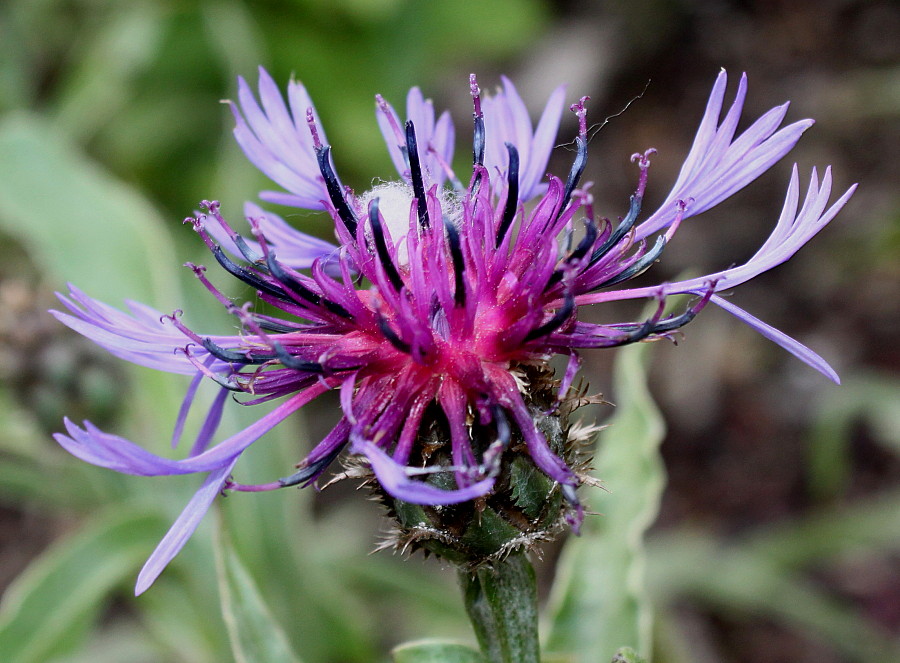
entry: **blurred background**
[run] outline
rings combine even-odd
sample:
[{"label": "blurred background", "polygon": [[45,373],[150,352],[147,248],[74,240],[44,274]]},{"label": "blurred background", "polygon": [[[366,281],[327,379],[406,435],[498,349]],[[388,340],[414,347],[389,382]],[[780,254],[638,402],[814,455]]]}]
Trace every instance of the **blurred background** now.
[{"label": "blurred background", "polygon": [[[743,123],[790,99],[788,122],[812,116],[818,122],[783,162],[729,202],[685,224],[648,277],[658,281],[722,268],[750,257],[778,218],[793,159],[806,179],[811,167],[832,164],[838,193],[857,181],[862,186],[838,218],[788,264],[740,288],[733,301],[816,350],[835,366],[844,384],[839,388],[719,310],[706,309],[678,343],[655,346],[649,384],[669,427],[662,449],[669,481],[649,543],[648,574],[656,608],[656,660],[665,663],[832,663],[889,659],[900,633],[900,357],[895,337],[900,321],[900,198],[897,190],[900,94],[900,10],[889,0],[610,0],[584,1],[238,0],[6,0],[0,7],[0,585],[5,591],[0,626],[18,661],[205,663],[230,659],[216,592],[209,521],[146,596],[131,597],[137,570],[198,483],[197,478],[147,479],[118,476],[71,459],[50,438],[68,414],[164,450],[185,383],[112,360],[45,314],[68,280],[115,307],[132,297],[167,311],[183,307],[189,324],[207,331],[232,327],[180,264],[210,261],[200,241],[181,221],[205,198],[221,199],[226,216],[237,219],[243,202],[270,186],[233,144],[231,115],[220,100],[235,97],[238,74],[256,85],[256,67],[263,64],[283,87],[292,75],[305,83],[316,104],[344,181],[359,190],[394,173],[372,113],[377,92],[402,109],[407,88],[418,84],[439,109],[451,108],[457,129],[457,172],[465,174],[470,107],[466,76],[474,70],[487,91],[509,74],[537,116],[550,90],[567,81],[569,102],[590,94],[589,121],[610,121],[593,136],[587,173],[600,215],[623,215],[637,178],[630,154],[656,147],[645,210],[664,199],[681,166],[719,68],[750,77]],[[371,551],[386,529],[377,507],[343,484],[318,496],[311,491],[229,497],[219,511],[261,592],[305,662],[383,661],[389,648],[404,639],[429,635],[470,638],[450,572],[437,563]],[[243,468],[247,483],[282,475],[336,419],[337,404],[326,399],[277,433]],[[590,385],[616,403],[609,376],[615,352],[586,355]],[[575,118],[565,117],[550,171],[566,173]],[[298,227],[328,237],[330,222],[296,209],[285,216]],[[597,320],[621,320],[635,311],[604,307]],[[540,570],[548,585],[557,549],[550,547]],[[602,422],[614,409],[598,406],[584,416]],[[245,415],[237,411],[226,424],[234,430]]]}]

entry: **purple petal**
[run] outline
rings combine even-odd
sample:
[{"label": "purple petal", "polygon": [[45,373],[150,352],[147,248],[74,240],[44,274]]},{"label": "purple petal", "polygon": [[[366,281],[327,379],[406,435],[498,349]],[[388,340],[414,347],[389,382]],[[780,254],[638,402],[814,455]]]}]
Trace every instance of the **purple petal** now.
[{"label": "purple petal", "polygon": [[523,170],[520,186],[520,200],[525,201],[543,193],[547,186],[540,183],[544,176],[551,153],[556,141],[559,125],[564,107],[566,87],[562,85],[554,90],[547,102],[534,134],[528,161]]},{"label": "purple petal", "polygon": [[454,504],[471,500],[484,495],[490,491],[494,482],[494,478],[487,478],[461,489],[451,490],[444,490],[410,478],[407,467],[397,463],[372,443],[367,441],[358,441],[354,443],[353,452],[365,455],[369,461],[378,481],[385,491],[397,499],[416,504],[439,505]]},{"label": "purple petal", "polygon": [[819,355],[801,343],[717,295],[713,295],[710,300],[751,327],[765,337],[777,344],[802,361],[818,371],[837,384],[840,384],[840,378],[834,369]]},{"label": "purple petal", "polygon": [[204,376],[204,373],[198,371],[192,380],[185,395],[177,417],[172,436],[171,445],[173,449],[177,448],[179,442],[182,434],[185,423],[200,384]]},{"label": "purple petal", "polygon": [[508,142],[516,147],[519,155],[519,199],[524,202],[543,192],[545,188],[541,183],[556,137],[564,105],[565,86],[557,87],[549,98],[537,128],[533,131],[529,113],[517,90],[508,78],[502,77],[503,87],[493,96],[484,96],[482,100],[485,123],[485,164],[493,179],[498,173],[501,179],[505,179],[508,166],[508,151],[504,143]]},{"label": "purple petal", "polygon": [[642,239],[666,227],[675,220],[678,201],[690,201],[683,218],[698,215],[739,191],[766,171],[792,149],[804,131],[812,125],[812,120],[803,120],[776,131],[787,110],[787,104],[772,109],[760,117],[737,140],[732,140],[743,105],[746,89],[746,76],[742,76],[734,102],[722,122],[718,122],[727,81],[724,70],[718,76],[694,141],[674,186],[660,208],[636,228],[636,239]]},{"label": "purple petal", "polygon": [[[149,307],[129,301],[129,306],[136,315],[130,315],[91,298],[70,284],[70,296],[57,293],[58,298],[73,315],[51,310],[51,315],[70,328],[88,338],[118,357],[136,364],[172,373],[195,375],[197,368],[179,351],[192,341],[162,317],[161,313]],[[211,369],[215,371],[222,370],[225,365],[221,362],[215,362]],[[202,359],[207,353],[201,349],[196,354]]]},{"label": "purple petal", "polygon": [[798,213],[799,180],[795,166],[781,215],[773,232],[756,254],[745,264],[696,278],[655,286],[607,291],[576,296],[576,304],[583,305],[613,301],[688,293],[700,294],[713,281],[717,292],[733,288],[787,261],[820,230],[835,217],[855,191],[856,185],[852,186],[825,211],[831,188],[831,175],[829,167],[820,186],[814,169],[803,206]]},{"label": "purple petal", "polygon": [[[454,133],[452,122],[448,112],[444,112],[436,124],[433,103],[430,99],[425,99],[419,87],[413,87],[407,92],[406,117],[414,124],[420,160],[429,184],[442,185],[447,175],[441,161],[448,164],[452,161]],[[402,178],[408,181],[409,169],[403,150],[405,146],[405,136],[397,136],[397,130],[402,131],[403,123],[391,105],[386,104],[385,108],[376,107],[376,118],[395,167]],[[396,123],[396,129],[391,123]]]},{"label": "purple petal", "polygon": [[299,392],[248,427],[207,451],[182,460],[168,459],[149,452],[124,438],[104,432],[89,422],[85,422],[83,430],[66,418],[65,423],[68,435],[58,433],[54,435],[58,443],[75,456],[90,463],[127,474],[153,476],[182,474],[215,470],[230,462],[254,442],[295,411],[331,387],[317,382],[311,387]]},{"label": "purple petal", "polygon": [[215,499],[221,492],[235,464],[236,460],[210,473],[150,556],[139,573],[135,588],[135,596],[140,595],[150,587],[168,564],[183,547],[195,530]]},{"label": "purple petal", "polygon": [[[244,78],[238,79],[238,106],[232,105],[235,122],[234,136],[249,160],[266,175],[296,197],[288,200],[308,209],[325,209],[319,201],[329,199],[319,170],[311,135],[306,123],[306,109],[313,107],[304,87],[294,81],[288,87],[289,110],[273,79],[264,69],[260,67],[258,89],[261,108]],[[325,137],[320,128],[320,136]]]},{"label": "purple petal", "polygon": [[191,449],[189,455],[195,457],[207,449],[220,424],[224,409],[224,405],[229,395],[229,390],[225,389],[220,389],[209,410],[203,424]]},{"label": "purple petal", "polygon": [[[401,137],[396,134],[391,119],[399,128],[402,124],[393,107],[387,104],[385,110],[376,105],[376,119],[384,139],[394,166],[400,176],[405,178],[408,177],[408,167],[401,148]],[[391,117],[390,120],[385,113],[389,113]]]}]

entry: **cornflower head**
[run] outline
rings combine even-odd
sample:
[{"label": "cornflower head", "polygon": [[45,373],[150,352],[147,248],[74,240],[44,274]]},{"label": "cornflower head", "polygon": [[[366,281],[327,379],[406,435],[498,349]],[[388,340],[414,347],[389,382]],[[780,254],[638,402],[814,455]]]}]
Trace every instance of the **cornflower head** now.
[{"label": "cornflower head", "polygon": [[[636,288],[625,285],[656,262],[681,223],[732,196],[783,157],[813,122],[806,119],[781,128],[788,104],[771,109],[735,138],[746,92],[746,77],[741,78],[734,101],[720,120],[727,80],[724,70],[717,78],[693,144],[670,194],[656,211],[640,219],[652,149],[635,156],[637,186],[618,222],[595,216],[592,198],[581,179],[588,153],[587,97],[570,106],[578,120],[574,162],[564,180],[545,173],[564,106],[565,88],[554,90],[535,129],[513,84],[507,78],[494,96],[483,96],[473,74],[470,79],[474,129],[472,173],[465,187],[452,170],[454,129],[448,112],[436,119],[433,106],[416,87],[408,95],[405,122],[385,100],[376,96],[376,117],[400,177],[358,195],[340,182],[320,120],[302,84],[290,82],[285,100],[270,76],[261,68],[257,98],[242,78],[233,109],[236,139],[250,161],[284,190],[261,192],[263,201],[327,212],[334,219],[335,244],[297,232],[276,215],[249,203],[244,210],[253,238],[240,235],[224,217],[217,202],[202,202],[203,213],[187,219],[226,273],[251,286],[279,315],[260,313],[221,294],[201,266],[189,265],[201,283],[241,324],[240,335],[205,335],[184,324],[181,319],[129,301],[127,313],[98,302],[74,287],[60,299],[69,312],[53,312],[60,321],[130,362],[192,377],[172,438],[177,444],[200,381],[211,380],[220,388],[185,459],[157,456],[120,437],[67,420],[56,441],[80,459],[124,473],[149,476],[201,473],[207,478],[140,572],[136,590],[145,590],[188,539],[217,495],[225,491],[258,491],[314,483],[341,453],[357,459],[349,474],[366,473],[400,524],[400,545],[416,544],[470,566],[543,538],[565,521],[577,530],[584,514],[575,490],[588,479],[567,416],[583,395],[573,388],[582,351],[671,337],[709,303],[717,304],[834,381],[838,378],[822,357],[718,295],[786,261],[839,212],[855,187],[828,206],[833,178],[813,171],[802,203],[797,166],[793,170],[783,208],[770,236],[748,262],[697,278]],[[242,452],[285,418],[330,389],[339,391],[342,417],[287,477],[262,485],[239,484],[231,475]],[[603,325],[578,320],[581,306],[628,299],[649,299],[657,303],[648,318]],[[280,399],[280,403],[244,430],[213,444],[228,394],[245,395],[244,406]],[[667,297],[686,294],[695,298],[684,311],[665,313]],[[559,354],[567,365],[557,380],[547,362]]]}]

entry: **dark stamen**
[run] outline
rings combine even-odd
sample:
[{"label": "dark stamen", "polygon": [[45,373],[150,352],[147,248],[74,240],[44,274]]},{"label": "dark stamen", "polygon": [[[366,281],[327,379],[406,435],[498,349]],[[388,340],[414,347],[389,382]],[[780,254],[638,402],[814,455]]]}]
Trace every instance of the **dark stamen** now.
[{"label": "dark stamen", "polygon": [[284,478],[279,478],[278,483],[283,487],[287,487],[301,484],[301,487],[306,487],[320,475],[337,457],[346,445],[345,441],[320,459],[303,468],[294,474]]},{"label": "dark stamen", "polygon": [[659,257],[665,247],[666,243],[665,237],[659,236],[653,248],[644,255],[628,268],[624,270],[617,275],[598,285],[597,288],[614,285],[635,277],[647,270]]},{"label": "dark stamen", "polygon": [[547,322],[529,332],[524,339],[524,343],[551,333],[563,325],[569,319],[575,308],[575,300],[572,293],[566,293],[563,305]]},{"label": "dark stamen", "polygon": [[671,331],[686,325],[696,316],[699,311],[692,307],[680,315],[669,318],[654,325],[653,332],[656,333]]},{"label": "dark stamen", "polygon": [[470,74],[470,91],[473,98],[474,109],[473,112],[474,126],[473,145],[473,165],[475,168],[475,175],[474,180],[471,186],[471,195],[476,195],[480,187],[481,180],[483,176],[483,172],[479,167],[483,166],[485,150],[485,130],[484,119],[481,107],[480,91],[475,74]]},{"label": "dark stamen", "polygon": [[562,204],[559,210],[564,210],[569,204],[572,194],[578,183],[587,163],[587,142],[585,138],[579,136],[575,139],[577,147],[577,153],[566,182]]},{"label": "dark stamen", "polygon": [[345,198],[343,188],[337,177],[330,163],[331,146],[322,146],[315,149],[320,172],[325,180],[326,186],[331,202],[351,236],[355,235],[358,223],[356,216]]},{"label": "dark stamen", "polygon": [[404,353],[409,354],[411,350],[411,346],[400,338],[391,328],[387,319],[379,314],[378,319],[378,325],[380,330],[387,340],[398,350]]},{"label": "dark stamen", "polygon": [[266,263],[272,276],[276,279],[291,292],[300,298],[316,306],[323,306],[332,313],[348,319],[353,317],[347,310],[338,304],[322,297],[305,286],[284,269],[279,262],[275,259],[275,255],[270,251],[266,257]]},{"label": "dark stamen", "polygon": [[298,327],[288,325],[271,320],[257,318],[256,323],[263,329],[269,331],[280,333],[292,333],[298,331]]},{"label": "dark stamen", "polygon": [[619,345],[624,345],[640,341],[649,336],[654,330],[654,328],[657,323],[653,320],[647,320],[641,325],[621,338],[616,344]]},{"label": "dark stamen", "polygon": [[455,226],[449,219],[445,217],[444,223],[447,234],[448,245],[450,250],[454,269],[455,281],[455,291],[454,300],[457,306],[461,307],[465,305],[466,295],[464,275],[465,267],[458,230]]},{"label": "dark stamen", "polygon": [[[626,216],[604,244],[595,251],[591,258],[590,264],[595,264],[619,242],[631,229],[635,225],[641,209],[642,198],[648,181],[648,172],[650,164],[650,158],[657,150],[650,148],[642,154],[638,153],[632,155],[631,160],[639,164],[640,174],[637,189],[630,199],[629,211]],[[672,226],[676,227],[680,218]],[[683,214],[684,208],[680,206],[680,210]]]},{"label": "dark stamen", "polygon": [[701,299],[696,302],[681,315],[669,318],[658,323],[654,326],[653,333],[668,332],[686,325],[705,307],[715,290],[713,286],[711,285]]},{"label": "dark stamen", "polygon": [[249,270],[235,263],[229,258],[219,246],[213,246],[212,251],[213,255],[222,267],[231,274],[252,287],[267,294],[282,300],[289,299],[286,294],[282,289],[268,283],[258,276],[254,274]]},{"label": "dark stamen", "polygon": [[263,258],[248,246],[244,237],[239,234],[235,233],[231,238],[234,242],[243,256],[248,262],[255,263],[261,260]]},{"label": "dark stamen", "polygon": [[415,197],[417,201],[417,212],[420,227],[424,228],[428,228],[430,224],[428,216],[423,177],[418,150],[414,126],[412,121],[408,120],[405,125],[406,129],[406,134],[407,156],[409,163],[411,180]]},{"label": "dark stamen", "polygon": [[285,368],[304,372],[321,374],[326,372],[323,365],[319,363],[302,360],[289,354],[280,343],[276,341],[271,344],[278,359]]},{"label": "dark stamen", "polygon": [[587,160],[587,140],[586,111],[585,104],[590,98],[585,95],[578,103],[571,106],[570,110],[578,116],[579,122],[579,134],[575,140],[577,148],[577,153],[566,182],[562,204],[559,209],[562,211],[568,206],[572,195],[579,182],[585,168]]},{"label": "dark stamen", "polygon": [[498,231],[496,242],[497,248],[502,243],[515,217],[518,206],[519,182],[519,155],[515,146],[506,141],[505,145],[508,151],[509,161],[507,176],[507,196],[502,219],[500,227]]},{"label": "dark stamen", "polygon": [[368,213],[377,255],[382,266],[389,280],[396,291],[400,292],[405,285],[393,262],[387,246],[379,213],[379,199],[375,198],[370,201]]},{"label": "dark stamen", "polygon": [[642,200],[641,196],[635,195],[631,195],[629,210],[627,214],[610,236],[592,255],[590,263],[594,264],[607,254],[631,229],[635,224],[640,213]]},{"label": "dark stamen", "polygon": [[246,365],[250,364],[254,365],[263,364],[277,357],[273,354],[261,355],[253,355],[246,351],[235,351],[224,348],[215,343],[209,338],[204,338],[200,340],[202,345],[210,354],[223,361],[231,363],[237,363]]}]

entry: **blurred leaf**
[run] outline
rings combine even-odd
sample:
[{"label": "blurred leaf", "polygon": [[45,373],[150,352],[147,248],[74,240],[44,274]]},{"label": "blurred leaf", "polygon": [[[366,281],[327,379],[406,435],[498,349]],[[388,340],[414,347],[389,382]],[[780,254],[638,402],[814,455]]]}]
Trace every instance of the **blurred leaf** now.
[{"label": "blurred leaf", "polygon": [[38,441],[31,454],[0,454],[0,495],[6,504],[26,504],[68,513],[74,512],[89,513],[103,503],[104,493],[111,493],[106,484],[114,484],[114,475],[107,470],[88,465],[54,449],[48,451],[47,447],[56,443],[48,438]]},{"label": "blurred leaf", "polygon": [[900,407],[896,407],[900,399],[900,381],[891,376],[875,374],[864,374],[855,376],[843,384],[840,390],[827,390],[818,407],[814,425],[808,437],[808,447],[810,486],[813,493],[821,498],[839,494],[847,483],[852,466],[849,447],[852,427],[858,423],[866,424],[874,439],[895,453],[900,454]]},{"label": "blurred leaf", "polygon": [[612,660],[612,663],[646,663],[646,659],[637,654],[631,647],[624,647],[618,650]]},{"label": "blurred leaf", "polygon": [[[488,3],[477,0],[464,0],[454,3],[437,2],[416,4],[423,14],[421,39],[429,41],[432,56],[460,59],[460,54],[465,53],[465,61],[469,62],[473,58],[499,58],[520,48],[538,33],[546,16],[543,3],[536,0],[494,0]],[[466,40],[467,50],[462,52],[458,46],[461,38]]]},{"label": "blurred leaf", "polygon": [[795,569],[805,565],[824,563],[838,556],[874,550],[900,550],[900,491],[895,490],[876,495],[850,505],[842,504],[796,521],[765,529],[740,541],[738,545],[750,554],[758,556],[787,569]]},{"label": "blurred leaf", "polygon": [[[230,526],[234,546],[249,573],[267,600],[269,609],[285,624],[292,624],[289,637],[296,650],[302,650],[304,659],[311,662],[337,660],[347,663],[372,661],[376,654],[375,625],[369,606],[347,586],[347,574],[342,571],[340,562],[349,543],[345,521],[328,533],[318,528],[312,517],[312,504],[316,494],[311,490],[287,489],[273,492],[234,494],[221,503],[221,513]],[[284,476],[309,447],[304,432],[303,415],[299,414],[267,434],[267,438],[245,452],[236,471],[250,483],[257,481],[271,481],[273,477]],[[234,413],[247,422],[261,414],[255,407]]]},{"label": "blurred leaf", "polygon": [[56,110],[56,119],[68,136],[82,140],[89,138],[125,107],[133,93],[138,75],[149,66],[159,44],[161,33],[161,14],[159,6],[148,3],[129,3],[126,9],[119,8],[106,14],[103,21],[76,46],[80,52],[73,59],[77,64],[76,70],[63,77]]},{"label": "blurred leaf", "polygon": [[263,64],[265,59],[265,38],[255,20],[254,14],[245,3],[234,0],[219,0],[215,2],[206,2],[201,8],[206,27],[206,33],[211,45],[221,61],[225,70],[231,75],[246,74],[255,71],[258,66]]},{"label": "blurred leaf", "polygon": [[23,410],[16,406],[8,390],[3,387],[0,391],[0,429],[4,433],[0,437],[0,451],[19,453],[23,455],[33,456],[39,453],[40,443],[45,437],[44,433],[39,429],[33,417]]},{"label": "blurred leaf", "polygon": [[707,605],[720,613],[747,614],[768,618],[800,629],[831,645],[849,660],[865,663],[900,659],[900,647],[875,627],[847,601],[830,596],[800,575],[781,568],[769,557],[750,547],[739,545],[723,546],[711,536],[682,532],[678,534],[656,538],[650,548],[650,585],[661,601],[671,601],[678,597],[688,597]]},{"label": "blurred leaf", "polygon": [[83,638],[86,630],[97,616],[111,591],[133,576],[154,544],[160,521],[158,517],[128,508],[126,504],[118,504],[114,514],[104,514],[88,522],[78,534],[55,544],[28,567],[7,590],[0,605],[0,659],[5,663],[46,663],[52,655],[72,650]]},{"label": "blurred leaf", "polygon": [[643,535],[656,517],[664,482],[663,468],[658,449],[664,434],[664,424],[646,386],[646,366],[649,345],[625,347],[619,354],[614,373],[614,387],[618,406],[609,427],[602,433],[595,462],[596,475],[607,479],[611,494],[607,495],[598,489],[584,489],[584,495],[590,506],[601,511],[603,515],[586,517],[581,537],[568,539],[558,567],[557,579],[551,598],[551,627],[547,643],[547,650],[576,653],[584,663],[597,660],[598,652],[613,652],[626,644],[644,652],[651,651],[651,608],[644,578],[645,557]]},{"label": "blurred leaf", "polygon": [[26,38],[20,22],[14,15],[14,8],[7,4],[0,7],[0,110],[4,111],[19,106],[24,106],[30,99],[32,89],[27,74],[28,51]]},{"label": "blurred leaf", "polygon": [[873,551],[900,550],[900,491],[895,490],[849,505],[841,505],[794,522],[752,533],[727,546],[708,535],[684,531],[655,537],[649,544],[651,587],[660,602],[670,602],[681,596],[689,596],[721,610],[767,616],[801,628],[843,652],[847,659],[862,662],[900,659],[900,647],[872,625],[852,603],[831,597],[803,578],[804,567],[822,565],[839,556],[864,555]]},{"label": "blurred leaf", "polygon": [[73,655],[54,658],[52,663],[120,663],[124,661],[131,663],[157,663],[165,659],[165,653],[161,651],[148,633],[133,621],[117,619],[113,624],[95,631],[83,651]]},{"label": "blurred leaf", "polygon": [[[424,632],[452,638],[470,636],[472,627],[468,620],[461,600],[447,600],[459,591],[452,575],[435,560],[428,560],[388,554],[384,551],[378,554],[364,556],[356,554],[340,561],[340,573],[351,581],[350,590],[366,597],[366,604],[381,610],[398,614],[397,630],[405,637],[420,637]],[[369,550],[372,546],[371,534],[366,542]],[[350,513],[340,513],[339,517],[349,517]],[[439,625],[441,631],[435,632],[435,625]]]},{"label": "blurred leaf", "polygon": [[92,296],[117,305],[126,297],[169,308],[178,303],[178,284],[170,261],[174,252],[169,236],[156,212],[137,192],[115,180],[86,158],[55,129],[33,115],[17,114],[0,121],[0,197],[0,224],[30,249],[33,257],[51,278],[58,283],[72,281]]},{"label": "blurred leaf", "polygon": [[394,663],[484,663],[484,659],[478,651],[466,645],[436,640],[423,640],[400,645],[391,651]]},{"label": "blurred leaf", "polygon": [[260,594],[259,590],[234,549],[222,523],[219,524],[215,546],[216,560],[223,615],[228,630],[236,663],[299,663],[299,658],[294,654],[280,625],[276,622]]}]

